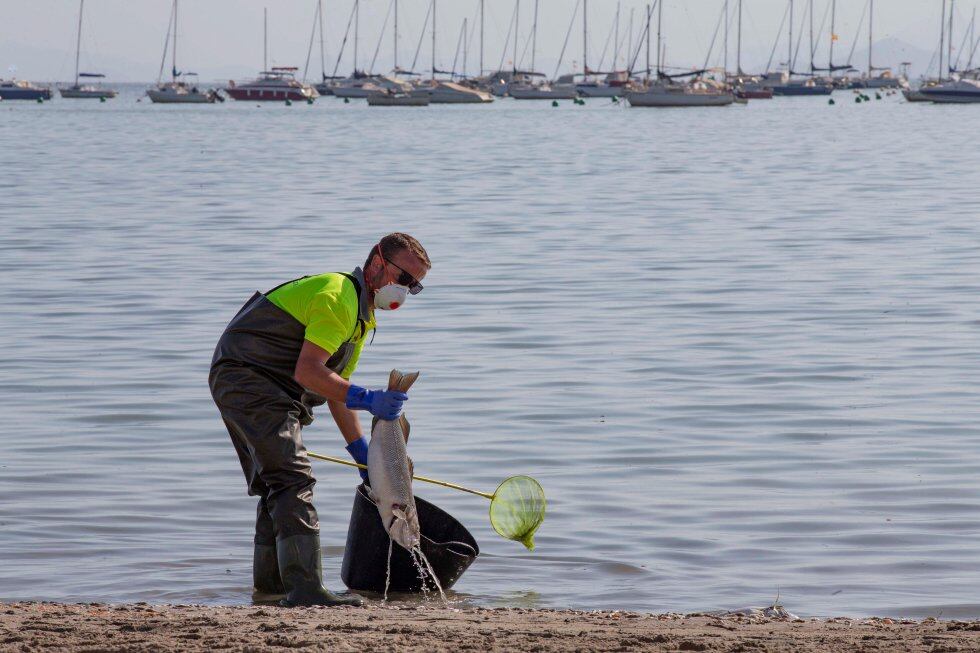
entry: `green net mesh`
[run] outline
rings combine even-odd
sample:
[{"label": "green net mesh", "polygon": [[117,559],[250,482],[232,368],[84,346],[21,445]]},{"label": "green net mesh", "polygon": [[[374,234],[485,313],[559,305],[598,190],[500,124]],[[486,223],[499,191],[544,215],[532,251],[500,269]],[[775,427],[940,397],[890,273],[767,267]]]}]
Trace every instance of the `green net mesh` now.
[{"label": "green net mesh", "polygon": [[491,523],[496,532],[505,538],[521,542],[530,550],[534,549],[533,535],[545,519],[546,500],[543,489],[535,479],[527,476],[513,476],[503,481],[495,492],[491,501],[489,514]]}]

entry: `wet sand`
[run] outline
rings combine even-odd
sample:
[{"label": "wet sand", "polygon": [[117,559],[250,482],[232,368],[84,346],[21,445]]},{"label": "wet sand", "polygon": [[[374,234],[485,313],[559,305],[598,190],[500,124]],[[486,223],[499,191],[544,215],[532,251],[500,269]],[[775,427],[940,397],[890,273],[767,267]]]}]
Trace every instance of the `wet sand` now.
[{"label": "wet sand", "polygon": [[840,618],[801,620],[775,619],[758,616],[724,616],[510,609],[451,609],[426,606],[286,609],[263,606],[228,607],[31,603],[0,603],[0,650],[5,651],[213,651],[315,650],[348,651],[392,650],[405,651],[720,651],[731,653],[897,651],[939,653],[980,650],[980,622]]}]

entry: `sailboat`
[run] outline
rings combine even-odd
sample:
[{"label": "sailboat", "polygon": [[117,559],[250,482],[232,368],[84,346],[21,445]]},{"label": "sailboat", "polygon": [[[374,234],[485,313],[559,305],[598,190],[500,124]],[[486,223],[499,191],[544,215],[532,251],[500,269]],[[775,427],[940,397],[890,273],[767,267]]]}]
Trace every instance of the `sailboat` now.
[{"label": "sailboat", "polygon": [[785,71],[769,73],[763,75],[764,82],[770,85],[775,96],[813,96],[830,95],[834,89],[833,84],[825,81],[816,79],[814,72],[815,68],[812,59],[813,51],[813,4],[811,0],[809,5],[811,29],[810,34],[811,70],[809,74],[801,73],[802,78],[794,78],[793,74],[798,74],[793,70],[794,58],[793,27],[794,0],[789,0],[788,13],[788,55]]},{"label": "sailboat", "polygon": [[[849,88],[870,88],[874,89],[883,88],[891,89],[907,86],[907,81],[901,77],[895,77],[889,68],[875,67],[873,63],[873,34],[874,0],[868,0],[869,14],[868,37],[868,62],[866,76],[852,81]],[[874,72],[880,72],[876,76]]]},{"label": "sailboat", "polygon": [[[702,107],[727,106],[735,103],[735,97],[730,87],[712,80],[698,77],[687,83],[680,83],[674,80],[693,75],[700,75],[707,71],[702,70],[676,75],[665,74],[661,61],[663,51],[661,26],[663,2],[659,2],[658,7],[657,34],[657,79],[644,88],[626,93],[626,99],[631,107]],[[649,34],[649,25],[651,14],[648,9],[646,34]]]},{"label": "sailboat", "polygon": [[264,44],[263,69],[257,78],[242,84],[230,81],[224,92],[236,100],[275,101],[302,101],[311,100],[319,96],[318,92],[311,86],[295,79],[296,67],[275,66],[270,69],[267,64],[267,11],[264,11]]},{"label": "sailboat", "polygon": [[[742,21],[743,8],[742,4],[743,0],[738,0],[737,11],[738,16],[737,27],[736,70],[734,75],[729,77],[726,70],[726,74],[737,98],[742,100],[753,99],[772,99],[774,89],[758,76],[745,74],[741,67]],[[728,4],[727,0],[724,5],[725,39],[725,59],[727,68],[728,28]]]},{"label": "sailboat", "polygon": [[[949,104],[980,103],[980,81],[976,77],[975,73],[964,73],[957,70],[952,59],[953,49],[953,32],[954,0],[950,0],[950,7],[948,29],[948,50],[944,69],[942,61],[942,36],[940,42],[940,78],[937,84],[925,84],[917,90],[918,99],[924,99],[934,103]],[[949,77],[944,81],[942,75],[945,70]],[[943,0],[943,11],[945,14],[945,0]],[[915,101],[907,95],[908,101]]]},{"label": "sailboat", "polygon": [[[627,91],[633,90],[634,86],[630,76],[630,71],[617,69],[617,57],[615,52],[613,58],[613,71],[590,70],[588,63],[588,0],[582,0],[583,14],[582,20],[583,36],[583,48],[582,53],[583,65],[582,80],[575,84],[575,90],[578,95],[589,98],[615,98],[625,95]],[[619,26],[620,6],[618,2],[615,17],[616,40],[614,51],[618,54],[619,46]]]},{"label": "sailboat", "polygon": [[426,94],[432,104],[455,104],[488,103],[493,102],[493,97],[490,93],[455,82],[436,79],[436,72],[443,73],[448,72],[438,70],[436,66],[436,0],[431,0],[432,33],[431,52],[431,76],[430,80],[418,83],[412,94]]},{"label": "sailboat", "polygon": [[79,72],[80,45],[84,0],[80,0],[80,4],[76,45],[75,72],[75,80],[73,85],[67,88],[59,88],[61,97],[75,99],[101,99],[114,98],[118,94],[115,90],[91,84],[81,85],[79,79],[103,79],[105,75],[98,73]]},{"label": "sailboat", "polygon": [[538,12],[538,0],[535,0],[531,44],[531,66],[529,71],[518,70],[517,63],[517,47],[519,39],[519,34],[516,29],[519,16],[519,0],[517,0],[514,21],[515,25],[513,67],[507,93],[515,100],[550,100],[573,99],[578,98],[578,93],[573,83],[560,84],[549,82],[544,74],[535,71]]},{"label": "sailboat", "polygon": [[[168,31],[161,63],[157,86],[147,90],[147,94],[153,103],[212,103],[225,100],[214,89],[200,90],[195,82],[186,81],[188,77],[196,77],[196,73],[186,72],[179,72],[176,65],[178,4],[177,0],[173,0],[171,20],[168,24]],[[166,84],[162,82],[163,69],[166,58],[171,28],[173,33],[172,54],[172,80]]]}]

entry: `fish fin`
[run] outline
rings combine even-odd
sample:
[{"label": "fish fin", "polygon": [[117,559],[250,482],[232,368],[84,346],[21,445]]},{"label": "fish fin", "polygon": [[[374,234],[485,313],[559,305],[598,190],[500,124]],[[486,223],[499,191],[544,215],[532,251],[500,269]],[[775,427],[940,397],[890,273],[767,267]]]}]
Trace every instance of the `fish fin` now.
[{"label": "fish fin", "polygon": [[380,421],[378,417],[374,416],[372,419],[371,429],[372,435],[375,427],[378,422],[379,421]]},{"label": "fish fin", "polygon": [[407,392],[418,378],[421,373],[419,371],[404,374],[400,373],[400,377],[397,384],[397,389],[402,392]]},{"label": "fish fin", "polygon": [[410,424],[407,419],[404,413],[399,417],[399,423],[402,429],[404,437],[405,442],[407,443],[409,438],[410,432]]},{"label": "fish fin", "polygon": [[377,497],[374,493],[370,485],[365,484],[365,488],[367,492],[369,498],[373,503],[378,504],[379,502]]},{"label": "fish fin", "polygon": [[410,457],[406,457],[408,463],[410,475],[410,477],[414,477],[414,465],[413,461]]},{"label": "fish fin", "polygon": [[403,375],[400,371],[396,369],[392,369],[390,373],[389,378],[388,390],[390,391],[399,389],[399,385],[403,376]]}]

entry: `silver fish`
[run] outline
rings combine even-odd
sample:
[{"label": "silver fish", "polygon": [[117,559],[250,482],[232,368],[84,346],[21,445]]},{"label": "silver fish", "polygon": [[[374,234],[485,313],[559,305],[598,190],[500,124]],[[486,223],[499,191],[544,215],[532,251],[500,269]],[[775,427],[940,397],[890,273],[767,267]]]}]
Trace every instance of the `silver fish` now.
[{"label": "silver fish", "polygon": [[[389,421],[375,418],[372,424],[372,434],[368,454],[369,496],[377,505],[385,529],[391,538],[405,549],[411,550],[420,544],[420,530],[412,488],[413,465],[407,454],[407,442],[411,428],[403,413],[398,419]],[[407,392],[418,377],[420,373],[403,374],[397,370],[392,370],[389,380],[388,390]]]}]

